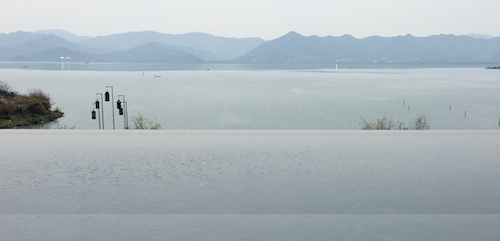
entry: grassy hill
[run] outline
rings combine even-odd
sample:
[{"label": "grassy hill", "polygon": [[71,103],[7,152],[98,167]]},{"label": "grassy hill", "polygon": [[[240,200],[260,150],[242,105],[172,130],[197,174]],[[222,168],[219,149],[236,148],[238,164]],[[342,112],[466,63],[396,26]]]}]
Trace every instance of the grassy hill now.
[{"label": "grassy hill", "polygon": [[38,89],[30,90],[26,95],[19,94],[11,89],[10,86],[4,83],[0,82],[0,128],[10,128],[48,122],[55,120],[63,116],[63,113],[59,110],[52,110],[52,104],[49,95]]}]

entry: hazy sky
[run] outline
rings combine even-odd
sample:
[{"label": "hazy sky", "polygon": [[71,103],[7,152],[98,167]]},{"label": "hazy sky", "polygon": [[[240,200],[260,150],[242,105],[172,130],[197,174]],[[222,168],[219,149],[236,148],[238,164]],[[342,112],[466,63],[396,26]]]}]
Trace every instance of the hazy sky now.
[{"label": "hazy sky", "polygon": [[500,36],[500,0],[494,0],[295,0],[128,0],[0,0],[0,32],[6,33],[20,30],[33,31],[44,29],[63,29],[80,35],[97,36],[130,31],[153,30],[165,33],[179,34],[189,32],[203,32],[226,37],[260,37],[266,39],[273,39],[293,30],[305,35],[334,36],[350,34],[360,38],[373,35],[388,36],[404,35],[409,33],[418,36],[425,36],[437,34],[485,34]]}]

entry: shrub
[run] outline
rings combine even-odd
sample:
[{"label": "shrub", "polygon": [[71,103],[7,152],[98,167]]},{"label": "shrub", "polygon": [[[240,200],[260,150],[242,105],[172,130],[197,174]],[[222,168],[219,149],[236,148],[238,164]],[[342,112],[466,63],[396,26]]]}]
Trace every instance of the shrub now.
[{"label": "shrub", "polygon": [[162,127],[159,123],[155,123],[152,121],[148,119],[141,114],[138,115],[133,117],[132,120],[134,128],[135,129],[140,129],[145,130],[143,129],[157,130],[162,129]]},{"label": "shrub", "polygon": [[392,120],[387,120],[387,118],[380,118],[382,119],[377,119],[375,122],[371,122],[365,119],[362,120],[362,129],[365,130],[390,130],[394,128],[394,122],[393,124]]},{"label": "shrub", "polygon": [[6,100],[4,98],[0,97],[0,116],[2,116],[7,115],[11,113],[10,103]]},{"label": "shrub", "polygon": [[32,101],[28,104],[27,109],[31,114],[36,114],[40,115],[47,114],[49,111],[44,104],[40,101]]},{"label": "shrub", "polygon": [[16,92],[12,90],[11,86],[4,82],[0,81],[0,96],[11,97],[17,94],[16,93]]},{"label": "shrub", "polygon": [[362,119],[361,126],[362,130],[425,130],[429,129],[429,126],[424,115],[420,115],[412,120],[408,125],[403,122],[390,120],[386,118],[377,119],[376,121],[370,121],[364,118]]},{"label": "shrub", "polygon": [[430,128],[426,120],[426,117],[423,115],[419,115],[421,116],[416,117],[410,124],[411,129],[416,130],[426,130]]},{"label": "shrub", "polygon": [[28,91],[28,97],[36,99],[40,101],[42,101],[41,102],[47,110],[50,110],[52,105],[50,97],[50,95],[39,89],[32,89]]}]

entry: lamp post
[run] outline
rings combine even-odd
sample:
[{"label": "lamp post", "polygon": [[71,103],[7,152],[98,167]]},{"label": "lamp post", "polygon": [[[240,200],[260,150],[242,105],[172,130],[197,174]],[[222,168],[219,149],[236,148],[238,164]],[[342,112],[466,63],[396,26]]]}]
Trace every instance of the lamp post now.
[{"label": "lamp post", "polygon": [[[96,102],[92,103],[93,109],[91,112],[91,119],[94,120],[96,119],[96,113],[95,109],[96,107],[96,103],[94,103]],[[99,119],[98,123],[99,125],[99,129],[101,129],[101,120],[100,113],[101,112],[97,111],[97,115],[99,116],[98,121]]]},{"label": "lamp post", "polygon": [[[125,129],[129,129],[128,122],[128,112],[127,103],[125,97],[125,95],[118,95],[117,108],[119,111],[119,115],[123,115],[124,117],[124,127]],[[120,100],[120,97],[122,97],[123,101]]]},{"label": "lamp post", "polygon": [[[96,112],[99,119],[99,129],[105,129],[104,118],[104,102],[111,102],[112,106],[113,129],[116,129],[115,121],[114,96],[114,91],[113,86],[106,86],[106,93],[96,93],[97,98],[95,102],[93,103],[92,118],[94,121],[96,118]],[[124,95],[118,95],[117,108],[119,112],[119,115],[124,115],[124,128],[129,130],[128,115],[128,111],[127,102]],[[97,108],[97,113],[96,111]]]},{"label": "lamp post", "polygon": [[105,129],[104,120],[104,109],[101,105],[102,102],[103,104],[103,94],[101,93],[96,93],[96,96],[100,97],[100,101],[101,100],[100,102],[98,98],[95,102],[95,107],[96,109],[100,109],[101,112],[100,117],[100,122],[102,117],[102,129]]},{"label": "lamp post", "polygon": [[[112,111],[113,125],[113,129],[115,129],[115,120],[114,103],[114,99],[113,86],[106,86],[106,89],[111,89],[111,97]],[[107,90],[105,93],[105,101],[108,102],[110,101],[110,94]]]}]

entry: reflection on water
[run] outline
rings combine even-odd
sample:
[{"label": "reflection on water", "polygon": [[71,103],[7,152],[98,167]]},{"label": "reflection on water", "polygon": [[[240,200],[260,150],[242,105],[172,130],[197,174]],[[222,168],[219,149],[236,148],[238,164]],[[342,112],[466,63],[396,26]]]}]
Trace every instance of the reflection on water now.
[{"label": "reflection on water", "polygon": [[1,235],[9,240],[48,240],[55,236],[62,240],[154,240],[177,239],[202,240],[309,240],[331,240],[333,236],[345,240],[495,240],[499,235],[500,166],[499,155],[500,133],[480,131],[371,132],[355,131],[89,131],[67,130],[0,130],[1,157],[0,164],[0,209]]}]

